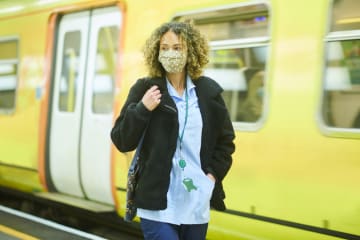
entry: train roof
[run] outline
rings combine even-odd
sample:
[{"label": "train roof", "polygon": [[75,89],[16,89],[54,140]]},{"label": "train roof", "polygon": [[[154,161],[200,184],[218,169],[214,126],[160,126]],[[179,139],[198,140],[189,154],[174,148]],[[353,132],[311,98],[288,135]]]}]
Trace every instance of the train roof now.
[{"label": "train roof", "polygon": [[21,15],[25,13],[34,12],[41,10],[47,9],[51,10],[57,7],[71,4],[72,3],[76,3],[89,2],[86,0],[3,0],[1,1],[0,2],[0,20],[1,18],[5,18],[8,16],[12,16]]}]

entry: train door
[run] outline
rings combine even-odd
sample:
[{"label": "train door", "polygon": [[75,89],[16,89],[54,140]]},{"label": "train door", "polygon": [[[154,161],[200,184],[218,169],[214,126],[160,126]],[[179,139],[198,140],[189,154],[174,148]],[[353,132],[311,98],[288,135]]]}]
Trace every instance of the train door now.
[{"label": "train door", "polygon": [[112,110],[115,75],[119,29],[121,24],[121,16],[118,7],[109,7],[65,15],[60,21],[57,42],[55,72],[53,79],[51,121],[50,125],[49,166],[51,181],[56,191],[66,194],[106,203],[113,204],[111,189],[110,139],[109,135],[111,127],[113,114]]}]

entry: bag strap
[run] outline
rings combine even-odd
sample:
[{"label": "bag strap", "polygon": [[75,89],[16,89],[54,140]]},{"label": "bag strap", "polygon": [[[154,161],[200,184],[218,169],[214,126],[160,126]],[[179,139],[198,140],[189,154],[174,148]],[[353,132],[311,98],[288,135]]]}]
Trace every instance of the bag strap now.
[{"label": "bag strap", "polygon": [[134,171],[135,170],[135,166],[137,165],[139,157],[143,142],[144,138],[147,128],[148,127],[146,127],[139,141],[139,143],[136,149],[133,159],[129,168],[129,173]]},{"label": "bag strap", "polygon": [[[147,122],[147,124],[141,137],[139,141],[138,145],[136,149],[135,154],[129,168],[129,173],[132,172],[134,172],[135,167],[137,164],[142,146],[145,134],[149,124]],[[149,88],[146,84],[146,81],[150,78],[146,78],[143,80],[145,85],[145,90],[143,94],[144,95]]]}]

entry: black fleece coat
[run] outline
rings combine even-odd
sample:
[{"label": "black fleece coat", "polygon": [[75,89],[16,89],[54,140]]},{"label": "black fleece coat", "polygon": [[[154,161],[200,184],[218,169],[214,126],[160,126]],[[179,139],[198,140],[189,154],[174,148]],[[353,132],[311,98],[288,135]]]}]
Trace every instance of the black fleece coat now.
[{"label": "black fleece coat", "polygon": [[[139,80],[132,86],[127,99],[117,119],[111,132],[112,141],[119,151],[123,152],[132,151],[136,148],[143,133],[146,129],[139,159],[140,167],[140,175],[135,193],[135,205],[140,208],[152,210],[162,210],[167,208],[167,193],[170,181],[170,173],[172,166],[172,159],[176,149],[179,130],[178,117],[178,112],[175,104],[168,92],[165,78],[145,78]],[[231,155],[235,148],[233,141],[235,136],[230,118],[221,95],[222,89],[214,80],[206,77],[201,77],[194,82],[203,123],[201,146],[200,156],[202,169],[205,174],[210,173],[215,176],[216,181],[210,203],[211,207],[217,210],[225,210],[224,198],[225,194],[221,183],[232,163]],[[141,100],[146,91],[153,85],[157,85],[162,93],[161,101],[158,107],[152,111],[148,111]]]}]

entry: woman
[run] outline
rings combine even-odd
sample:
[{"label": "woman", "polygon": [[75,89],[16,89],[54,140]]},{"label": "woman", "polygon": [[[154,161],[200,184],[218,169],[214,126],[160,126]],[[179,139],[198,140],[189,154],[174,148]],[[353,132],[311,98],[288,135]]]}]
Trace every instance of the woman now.
[{"label": "woman", "polygon": [[205,239],[206,235],[210,212],[210,206],[218,210],[226,210],[223,200],[225,196],[222,186],[222,181],[231,166],[232,160],[234,132],[228,113],[221,95],[222,88],[214,81],[207,77],[201,76],[202,70],[208,61],[208,46],[205,40],[195,28],[190,23],[171,22],[164,24],[155,30],[146,43],[144,50],[145,60],[149,70],[149,77],[137,81],[132,88],[111,133],[112,141],[121,152],[131,151],[136,148],[143,133],[145,133],[139,159],[140,167],[140,175],[135,195],[135,203],[138,208],[137,213],[141,220],[141,226],[145,239],[163,240],[194,239],[198,240]]}]

